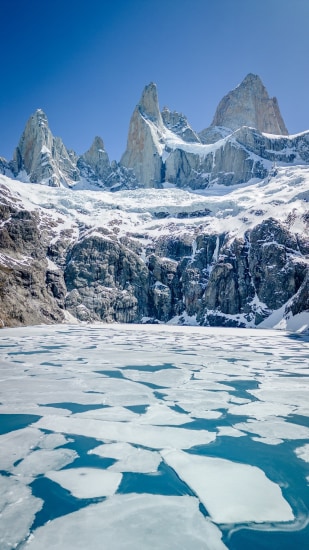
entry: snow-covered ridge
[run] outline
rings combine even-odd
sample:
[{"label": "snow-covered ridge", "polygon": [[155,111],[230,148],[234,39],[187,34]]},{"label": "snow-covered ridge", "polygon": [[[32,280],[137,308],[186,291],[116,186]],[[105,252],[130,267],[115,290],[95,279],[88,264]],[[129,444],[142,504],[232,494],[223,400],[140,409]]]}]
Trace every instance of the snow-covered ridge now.
[{"label": "snow-covered ridge", "polygon": [[[64,215],[73,222],[82,222],[87,225],[97,227],[114,219],[118,219],[125,224],[125,231],[135,231],[137,226],[147,229],[155,217],[157,226],[163,228],[170,223],[170,219],[181,226],[188,225],[189,229],[203,222],[211,226],[214,232],[219,230],[221,225],[227,230],[240,234],[262,220],[273,217],[285,223],[291,210],[295,212],[294,219],[289,222],[289,229],[293,232],[306,231],[302,217],[307,211],[307,200],[309,200],[309,167],[305,166],[278,168],[276,176],[258,182],[253,180],[249,185],[241,185],[230,188],[217,187],[210,190],[193,191],[174,188],[160,189],[151,188],[120,191],[116,193],[96,190],[73,190],[66,188],[50,188],[42,185],[22,183],[0,175],[0,182],[7,186],[10,190],[18,193],[17,197],[21,200],[25,208],[33,210],[36,206],[46,209],[50,215],[57,217],[57,213]],[[208,215],[184,218],[176,218],[182,214],[202,213],[209,209]],[[155,215],[166,213],[166,219]]]}]

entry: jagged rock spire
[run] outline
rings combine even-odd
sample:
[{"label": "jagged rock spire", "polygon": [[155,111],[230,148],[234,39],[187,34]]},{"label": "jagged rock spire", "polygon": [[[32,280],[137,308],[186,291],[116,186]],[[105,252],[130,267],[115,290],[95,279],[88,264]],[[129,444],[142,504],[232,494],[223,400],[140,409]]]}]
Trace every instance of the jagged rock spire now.
[{"label": "jagged rock spire", "polygon": [[29,177],[31,182],[38,183],[46,183],[53,186],[59,186],[63,184],[69,184],[77,180],[76,164],[74,154],[69,152],[65,147],[61,139],[54,137],[49,128],[46,114],[39,108],[34,114],[30,116],[15,152],[12,164],[15,175],[17,175],[21,170],[25,170]]},{"label": "jagged rock spire", "polygon": [[157,87],[155,83],[151,82],[149,85],[145,86],[139,103],[137,107],[142,115],[159,125],[163,124],[162,123],[162,119],[161,114],[159,107],[159,102],[158,98]]},{"label": "jagged rock spire", "polygon": [[288,131],[282,118],[276,98],[270,98],[266,89],[259,76],[254,74],[250,73],[245,78],[236,88],[223,97],[218,106],[211,126],[216,126],[229,128],[235,130],[243,126],[248,126],[253,127],[262,132],[279,135],[287,135]]},{"label": "jagged rock spire", "polygon": [[198,136],[191,127],[188,122],[187,118],[183,114],[176,111],[171,111],[165,106],[162,111],[162,117],[164,125],[171,131],[180,137],[183,141],[188,142],[201,142]]},{"label": "jagged rock spire", "polygon": [[129,129],[126,151],[122,157],[120,163],[126,168],[133,170],[138,180],[146,187],[152,187],[161,183],[162,177],[162,134],[164,127],[158,101],[157,88],[154,83],[151,83],[144,88],[140,101],[136,107],[131,118]]},{"label": "jagged rock spire", "polygon": [[79,167],[86,165],[92,169],[94,173],[95,177],[102,181],[109,175],[111,169],[108,155],[105,150],[104,143],[101,137],[96,136],[89,150],[81,156],[78,162]]}]

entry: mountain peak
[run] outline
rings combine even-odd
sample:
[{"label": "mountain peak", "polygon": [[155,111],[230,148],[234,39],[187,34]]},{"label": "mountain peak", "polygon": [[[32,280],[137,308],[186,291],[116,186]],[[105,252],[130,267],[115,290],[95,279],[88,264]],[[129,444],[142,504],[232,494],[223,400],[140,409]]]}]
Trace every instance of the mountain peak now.
[{"label": "mountain peak", "polygon": [[143,91],[140,102],[139,102],[138,106],[140,113],[149,119],[155,122],[162,122],[161,115],[159,107],[159,102],[158,98],[157,87],[155,83],[151,82],[150,84],[146,85]]},{"label": "mountain peak", "polygon": [[253,127],[262,132],[279,135],[287,135],[288,131],[282,118],[276,98],[270,98],[266,89],[260,77],[250,72],[239,85],[222,99],[217,108],[212,124],[212,126],[226,127],[235,130],[243,126],[248,126]]},{"label": "mountain peak", "polygon": [[82,170],[90,177],[89,170],[85,172],[85,168],[84,163],[93,171],[92,177],[96,182],[97,178],[103,182],[110,172],[110,163],[108,155],[104,147],[104,143],[101,137],[96,136],[89,150],[81,156],[78,162],[78,167]]},{"label": "mountain peak", "polygon": [[69,153],[60,138],[55,138],[50,130],[47,117],[42,109],[37,109],[30,117],[27,122],[25,128],[18,145],[15,150],[12,166],[14,174],[17,175],[20,171],[25,170],[28,175],[31,182],[44,182],[51,186],[59,186],[62,184],[69,184],[76,180],[76,171],[72,160]]},{"label": "mountain peak", "polygon": [[264,86],[260,77],[259,76],[259,75],[252,73],[248,73],[240,85],[243,85],[249,83],[256,82],[261,85]]},{"label": "mountain peak", "polygon": [[47,116],[43,110],[41,109],[37,109],[30,117],[28,121],[29,124],[36,124],[40,126],[47,126],[48,128],[48,121]]}]

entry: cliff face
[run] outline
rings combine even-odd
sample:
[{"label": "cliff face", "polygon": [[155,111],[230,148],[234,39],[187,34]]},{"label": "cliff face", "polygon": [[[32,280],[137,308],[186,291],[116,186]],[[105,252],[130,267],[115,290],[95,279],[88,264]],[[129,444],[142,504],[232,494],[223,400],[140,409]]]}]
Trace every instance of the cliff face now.
[{"label": "cliff face", "polygon": [[29,211],[15,198],[5,186],[0,185],[1,202],[0,207],[0,217],[2,221],[0,233],[0,324],[7,326],[29,325],[43,323],[55,323],[64,321],[64,299],[66,291],[62,270],[48,261],[47,256],[48,243],[53,234],[53,221],[46,215],[41,217],[38,211]]},{"label": "cliff face", "polygon": [[[54,211],[67,205],[67,209],[60,214],[36,207],[32,208],[13,191],[14,182],[2,177],[1,196],[0,261],[0,322],[6,326],[61,322],[70,314],[80,321],[129,322],[169,322],[218,326],[256,326],[280,309],[282,318],[308,311],[309,295],[308,279],[309,275],[308,200],[309,172],[304,168],[290,172],[282,169],[261,187],[257,184],[243,191],[211,198],[170,190],[160,197],[164,190],[138,191],[134,205],[132,192],[115,197],[115,203],[96,203],[94,195],[79,196],[73,216],[74,191],[67,190],[70,196],[57,198],[56,189],[49,199]],[[84,205],[82,223],[79,217],[81,199]],[[274,204],[281,205],[278,220],[273,214],[277,208]]]}]

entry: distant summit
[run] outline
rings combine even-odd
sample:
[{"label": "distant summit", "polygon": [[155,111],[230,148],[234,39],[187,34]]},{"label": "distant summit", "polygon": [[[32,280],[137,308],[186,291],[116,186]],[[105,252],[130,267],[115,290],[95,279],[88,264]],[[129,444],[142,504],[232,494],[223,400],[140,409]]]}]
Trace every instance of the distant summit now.
[{"label": "distant summit", "polygon": [[134,111],[130,121],[126,152],[122,157],[120,163],[127,169],[133,170],[138,181],[142,183],[145,187],[153,187],[162,181],[162,153],[163,149],[162,140],[162,133],[165,129],[160,111],[156,84],[151,83],[144,88],[141,98]]},{"label": "distant summit", "polygon": [[169,186],[199,190],[219,185],[227,186],[243,184],[253,179],[265,179],[274,164],[309,163],[309,131],[290,137],[281,115],[276,98],[270,98],[266,89],[259,76],[249,73],[236,88],[223,97],[217,108],[211,125],[197,134],[183,113],[160,108],[157,87],[153,81],[145,87],[131,117],[126,148],[119,163],[110,160],[101,137],[95,137],[91,146],[82,156],[66,148],[61,139],[53,136],[45,114],[40,108],[30,117],[11,161],[0,158],[0,173],[55,187],[98,188],[114,191],[139,188],[162,188]]},{"label": "distant summit", "polygon": [[282,118],[276,98],[270,98],[266,89],[259,76],[249,73],[245,78],[236,88],[223,97],[218,106],[211,126],[225,127],[232,130],[236,130],[243,126],[253,127],[261,132],[278,135],[288,135],[288,131]]},{"label": "distant summit", "polygon": [[68,181],[72,182],[76,182],[78,178],[78,174],[76,170],[75,154],[68,151],[60,138],[54,137],[49,128],[47,116],[40,108],[29,118],[18,145],[15,150],[12,166],[15,176],[24,170],[28,176],[31,182],[41,182],[51,186],[57,187],[62,185],[66,185]]}]

